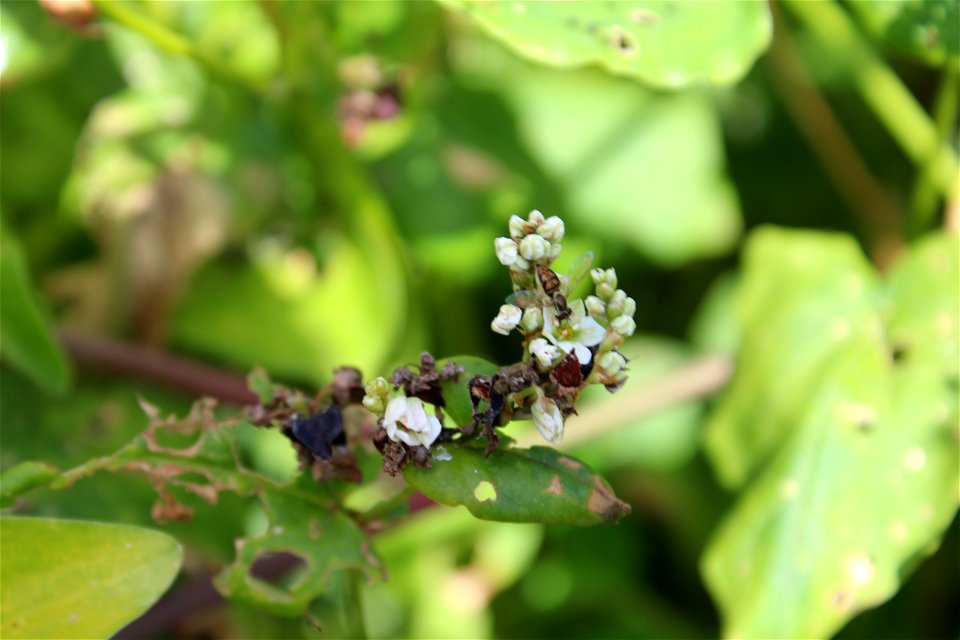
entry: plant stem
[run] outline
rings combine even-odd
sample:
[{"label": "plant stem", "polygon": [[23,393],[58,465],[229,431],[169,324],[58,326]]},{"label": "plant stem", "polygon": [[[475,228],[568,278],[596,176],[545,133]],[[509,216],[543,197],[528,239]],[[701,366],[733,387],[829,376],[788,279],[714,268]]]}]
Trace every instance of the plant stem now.
[{"label": "plant stem", "polygon": [[897,75],[880,59],[871,46],[858,31],[849,15],[835,2],[796,0],[783,0],[783,4],[818,38],[823,47],[848,64],[853,74],[852,80],[867,104],[903,151],[919,167],[931,162],[931,178],[940,194],[948,197],[954,181],[957,164],[956,154],[947,146],[942,146],[936,125]]},{"label": "plant stem", "polygon": [[806,68],[787,25],[776,5],[774,5],[775,37],[765,61],[771,71],[769,75],[773,88],[779,95],[784,108],[793,120],[799,131],[807,140],[811,149],[847,206],[860,222],[874,263],[882,267],[893,257],[901,244],[899,212],[881,183],[875,178]]},{"label": "plant stem", "polygon": [[[935,175],[936,167],[936,155],[932,155],[923,166],[917,179],[911,199],[907,228],[908,237],[917,237],[934,226],[939,201]],[[958,110],[960,103],[960,65],[953,63],[947,63],[934,103],[934,117],[940,137],[940,147],[937,154],[943,153],[943,149],[949,149],[950,141],[956,133]],[[953,184],[946,198],[947,205],[960,196],[960,179],[955,171]]]}]

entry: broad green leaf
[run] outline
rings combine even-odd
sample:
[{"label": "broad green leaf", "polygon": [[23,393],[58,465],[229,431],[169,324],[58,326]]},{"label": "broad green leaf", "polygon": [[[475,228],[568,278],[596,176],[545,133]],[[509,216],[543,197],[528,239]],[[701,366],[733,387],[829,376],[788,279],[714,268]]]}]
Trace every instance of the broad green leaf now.
[{"label": "broad green leaf", "polygon": [[0,476],[0,496],[3,500],[2,507],[8,506],[13,503],[13,498],[34,488],[48,483],[60,474],[59,470],[46,463],[33,461],[27,461],[16,465],[4,471]]},{"label": "broad green leaf", "polygon": [[733,248],[742,226],[736,192],[725,175],[722,133],[717,114],[708,96],[699,93],[655,94],[623,79],[611,77],[593,69],[566,71],[538,68],[515,58],[493,43],[475,39],[460,47],[455,61],[464,81],[497,91],[511,106],[517,121],[518,136],[564,196],[567,227],[579,227],[614,245],[626,245],[659,264],[676,265],[698,257],[722,254]]},{"label": "broad green leaf", "polygon": [[858,0],[849,4],[871,30],[893,45],[931,64],[944,65],[951,59],[955,61],[960,57],[960,5],[954,0]]},{"label": "broad green leaf", "polygon": [[0,355],[8,362],[19,369],[35,383],[48,391],[59,394],[66,391],[70,382],[70,373],[67,362],[53,335],[49,321],[43,312],[31,285],[26,262],[19,246],[6,229],[0,229],[0,332]]},{"label": "broad green leaf", "polygon": [[661,88],[675,88],[703,84],[724,85],[739,80],[769,43],[772,29],[770,13],[766,3],[725,0],[710,2],[685,2],[678,0],[659,0],[635,2],[472,2],[468,0],[443,0],[441,4],[455,9],[475,22],[486,32],[530,60],[553,66],[568,67],[596,64],[613,73],[630,77]]},{"label": "broad green leaf", "polygon": [[0,588],[4,594],[0,606],[0,631],[5,638],[107,638],[143,613],[165,592],[179,571],[183,551],[175,539],[163,533],[126,525],[50,519],[2,517],[0,521],[0,534],[4,555],[0,571]]},{"label": "broad green leaf", "polygon": [[454,362],[464,367],[464,372],[455,383],[448,381],[440,383],[444,399],[446,403],[445,411],[452,418],[455,425],[461,427],[466,426],[472,421],[473,413],[473,407],[468,385],[469,381],[476,375],[494,376],[498,369],[497,365],[481,358],[470,356],[456,356],[438,361],[437,366],[441,367],[448,362]]},{"label": "broad green leaf", "polygon": [[533,447],[529,449],[499,448],[485,459],[482,445],[444,445],[449,457],[434,454],[431,469],[420,469],[408,464],[403,474],[410,485],[437,502],[450,506],[464,505],[477,518],[508,522],[538,522],[552,524],[590,525],[615,522],[630,513],[630,506],[618,499],[603,478],[581,462],[547,447]]},{"label": "broad green leaf", "polygon": [[715,535],[701,563],[706,581],[723,614],[725,635],[732,637],[823,637],[831,635],[858,612],[889,599],[919,558],[931,553],[957,511],[958,339],[958,237],[947,232],[920,241],[880,283],[850,240],[840,235],[766,229],[759,230],[749,243],[738,303],[743,334],[737,375],[707,429],[707,447],[721,476],[729,483],[744,486],[739,501]]},{"label": "broad green leaf", "polygon": [[[312,600],[323,594],[332,573],[344,569],[359,570],[369,579],[381,578],[383,570],[359,526],[342,511],[333,511],[314,501],[296,498],[277,491],[262,491],[261,498],[269,520],[267,531],[263,535],[238,540],[236,561],[217,576],[216,585],[225,596],[262,607],[278,615],[291,616],[303,615]],[[295,554],[306,563],[301,574],[294,576],[290,584],[270,584],[250,574],[256,559],[280,552]]]}]

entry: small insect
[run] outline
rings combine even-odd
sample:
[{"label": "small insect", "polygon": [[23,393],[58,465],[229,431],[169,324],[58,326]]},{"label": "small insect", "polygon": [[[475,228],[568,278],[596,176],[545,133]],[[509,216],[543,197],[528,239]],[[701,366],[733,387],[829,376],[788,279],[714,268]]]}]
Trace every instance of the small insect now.
[{"label": "small insect", "polygon": [[567,304],[567,297],[577,286],[590,269],[593,259],[593,251],[587,251],[575,260],[565,276],[565,282],[553,270],[541,265],[537,265],[537,283],[540,290],[519,290],[507,297],[506,302],[514,305],[523,309],[540,306],[553,306],[556,310],[556,316],[558,320],[566,319],[572,314]]}]

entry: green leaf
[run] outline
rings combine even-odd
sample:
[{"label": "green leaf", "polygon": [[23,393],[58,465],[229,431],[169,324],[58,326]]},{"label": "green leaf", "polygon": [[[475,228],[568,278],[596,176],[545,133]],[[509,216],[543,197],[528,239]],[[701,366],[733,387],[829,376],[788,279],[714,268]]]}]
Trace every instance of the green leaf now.
[{"label": "green leaf", "polygon": [[956,453],[960,308],[957,235],[944,232],[918,243],[880,283],[849,237],[765,228],[750,240],[738,302],[743,338],[735,380],[707,428],[707,448],[722,478],[732,485],[744,485],[741,497],[712,540],[701,563],[705,579],[724,616],[724,635],[735,637],[824,637],[833,634],[856,613],[889,599],[919,558],[932,552],[957,509],[956,479],[960,468]]},{"label": "green leaf", "polygon": [[457,356],[443,359],[437,362],[437,368],[441,367],[448,362],[453,362],[464,367],[464,371],[456,382],[447,381],[441,382],[441,389],[446,404],[445,411],[453,420],[455,425],[460,427],[468,425],[472,421],[473,413],[473,407],[468,385],[469,381],[476,375],[494,376],[498,369],[497,365],[478,357],[470,356]]},{"label": "green leaf", "polygon": [[602,477],[581,462],[547,447],[533,447],[529,449],[500,448],[484,459],[484,447],[467,445],[444,445],[449,457],[434,455],[431,469],[421,469],[408,465],[403,474],[409,484],[433,500],[448,506],[464,505],[476,518],[508,522],[536,522],[552,524],[589,525],[615,522],[630,513],[630,506],[618,499]]},{"label": "green leaf", "polygon": [[715,108],[707,95],[695,92],[660,94],[643,90],[634,83],[590,69],[567,71],[538,68],[515,58],[493,43],[476,41],[454,60],[465,81],[498,91],[513,110],[520,139],[563,195],[567,227],[580,227],[613,245],[625,245],[662,265],[676,265],[700,257],[724,254],[732,248],[739,236],[742,224],[735,190],[726,176],[722,130]]},{"label": "green leaf", "polygon": [[960,55],[960,5],[954,0],[859,0],[848,4],[872,30],[889,43],[912,55],[931,64],[944,65],[951,59],[956,60]]},{"label": "green leaf", "polygon": [[[354,569],[362,572],[369,579],[382,578],[383,568],[370,547],[361,528],[342,511],[332,511],[314,501],[295,498],[278,491],[265,490],[260,495],[269,520],[267,531],[263,535],[238,540],[236,561],[217,576],[216,586],[227,597],[262,607],[278,615],[291,616],[302,615],[314,599],[323,594],[333,571]],[[303,571],[288,584],[270,584],[250,574],[253,565],[258,558],[281,552],[294,554],[307,563]]]},{"label": "green leaf", "polygon": [[772,29],[770,13],[766,3],[725,0],[710,2],[686,2],[678,0],[658,0],[643,2],[472,2],[468,0],[443,0],[441,4],[457,9],[489,34],[530,60],[558,67],[570,67],[596,64],[613,73],[631,77],[661,88],[676,88],[701,84],[725,85],[740,79],[770,42]]},{"label": "green leaf", "polygon": [[18,464],[4,471],[0,476],[0,497],[2,497],[2,506],[6,507],[13,503],[13,498],[39,486],[43,486],[58,476],[60,472],[55,467],[43,462],[27,461]]},{"label": "green leaf", "polygon": [[66,391],[70,382],[70,373],[67,362],[53,335],[49,321],[45,316],[30,283],[26,262],[17,243],[7,230],[0,228],[0,329],[0,355],[7,361],[18,368],[35,383],[48,391],[59,394]]},{"label": "green leaf", "polygon": [[5,638],[107,638],[143,613],[165,592],[179,571],[183,551],[175,539],[163,533],[126,525],[49,519],[2,517],[0,521],[0,536],[4,553],[0,574],[3,596],[0,606],[0,631]]}]

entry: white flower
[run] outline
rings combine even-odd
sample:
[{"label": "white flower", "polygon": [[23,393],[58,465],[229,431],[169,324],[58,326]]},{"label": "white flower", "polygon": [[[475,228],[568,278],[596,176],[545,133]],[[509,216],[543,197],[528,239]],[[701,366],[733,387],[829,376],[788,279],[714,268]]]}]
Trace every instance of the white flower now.
[{"label": "white flower", "polygon": [[636,328],[636,324],[632,317],[626,315],[622,315],[611,321],[611,327],[618,333],[623,336],[632,336]]},{"label": "white flower", "polygon": [[552,243],[558,243],[562,241],[565,232],[565,228],[562,219],[556,216],[552,216],[546,219],[544,223],[538,226],[537,233]]},{"label": "white flower", "polygon": [[525,333],[532,333],[541,329],[543,325],[543,316],[542,309],[535,305],[524,310],[520,325]]},{"label": "white flower", "polygon": [[536,426],[543,438],[553,444],[559,444],[562,439],[564,432],[564,419],[558,407],[554,401],[543,396],[541,391],[537,400],[533,405],[531,409],[532,416]]},{"label": "white flower", "polygon": [[424,446],[428,447],[434,442],[441,432],[441,424],[436,416],[427,414],[423,404],[417,397],[396,397],[388,403],[384,417],[383,425],[390,439],[398,442],[402,441],[410,446]]},{"label": "white flower", "polygon": [[516,327],[519,323],[523,313],[520,308],[510,304],[505,304],[500,307],[498,315],[494,319],[491,324],[491,329],[495,332],[505,335],[509,335],[510,331]]},{"label": "white flower", "polygon": [[532,340],[529,346],[530,353],[534,356],[540,365],[545,369],[551,367],[555,361],[559,359],[561,352],[559,348],[542,338]]},{"label": "white flower", "polygon": [[512,215],[509,221],[509,228],[511,237],[518,240],[522,238],[526,233],[524,228],[525,222],[520,216]]},{"label": "white flower", "polygon": [[518,257],[518,248],[517,244],[513,239],[502,237],[495,239],[495,247],[496,255],[501,264],[505,266],[512,266]]},{"label": "white flower", "polygon": [[588,364],[592,356],[589,347],[599,344],[604,338],[606,331],[598,322],[585,313],[583,300],[578,299],[569,303],[571,314],[567,319],[558,322],[553,312],[544,313],[544,334],[547,339],[566,353],[574,352],[581,364]]},{"label": "white flower", "polygon": [[527,260],[533,262],[541,259],[550,253],[551,249],[550,243],[542,237],[536,234],[531,234],[522,239],[519,247],[520,255]]}]

